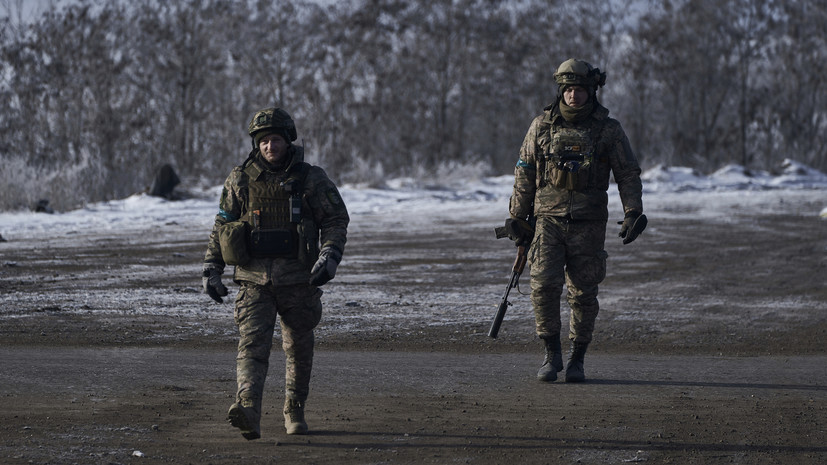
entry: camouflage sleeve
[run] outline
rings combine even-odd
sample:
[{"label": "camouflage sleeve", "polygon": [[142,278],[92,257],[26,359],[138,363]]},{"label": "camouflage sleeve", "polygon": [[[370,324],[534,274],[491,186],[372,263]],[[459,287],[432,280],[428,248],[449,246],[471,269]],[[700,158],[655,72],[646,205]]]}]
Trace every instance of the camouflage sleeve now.
[{"label": "camouflage sleeve", "polygon": [[322,168],[313,165],[308,174],[306,184],[306,198],[311,209],[314,221],[320,231],[320,242],[322,247],[332,246],[343,252],[346,241],[347,229],[349,222],[349,216],[343,200],[335,184],[331,181]]},{"label": "camouflage sleeve", "polygon": [[244,212],[243,200],[238,187],[238,180],[242,173],[240,168],[236,167],[231,173],[225,181],[219,203],[219,210],[217,215],[209,238],[206,252],[204,262],[224,266],[224,261],[221,253],[217,231],[219,227],[226,223],[238,220]]},{"label": "camouflage sleeve", "polygon": [[628,139],[619,122],[611,119],[608,127],[609,159],[611,169],[618,187],[619,193],[625,214],[631,211],[643,212],[642,197],[642,185],[640,177],[641,171],[637,160]]},{"label": "camouflage sleeve", "polygon": [[509,212],[511,217],[525,219],[534,212],[532,211],[536,189],[537,165],[537,155],[541,152],[537,139],[540,125],[543,117],[539,115],[532,123],[524,139],[515,168],[515,180],[509,206]]}]

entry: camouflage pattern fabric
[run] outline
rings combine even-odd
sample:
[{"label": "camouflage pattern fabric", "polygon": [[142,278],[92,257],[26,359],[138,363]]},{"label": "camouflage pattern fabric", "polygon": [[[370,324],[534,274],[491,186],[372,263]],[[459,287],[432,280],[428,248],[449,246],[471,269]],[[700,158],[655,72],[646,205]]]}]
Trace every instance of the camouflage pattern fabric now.
[{"label": "camouflage pattern fabric", "polygon": [[[260,413],[261,399],[269,366],[269,359],[277,320],[279,320],[286,365],[285,388],[287,397],[304,402],[308,396],[313,357],[314,336],[313,331],[322,316],[321,290],[309,284],[310,270],[318,255],[320,246],[332,246],[344,252],[349,217],[344,203],[335,185],[320,167],[309,166],[302,187],[301,203],[302,217],[297,229],[303,241],[296,258],[254,258],[242,266],[235,266],[233,280],[242,286],[236,298],[234,317],[240,334],[237,358],[237,402]],[[225,266],[218,237],[217,230],[227,222],[250,219],[249,182],[283,183],[297,170],[291,169],[303,162],[303,147],[291,145],[288,150],[289,161],[283,169],[274,170],[266,165],[257,150],[245,164],[234,168],[225,181],[213,229],[208,242],[205,263],[212,263],[221,269]]]},{"label": "camouflage pattern fabric", "polygon": [[239,330],[237,365],[238,400],[243,403],[244,399],[261,399],[265,380],[269,366],[269,360],[277,315],[280,322],[283,349],[285,354],[285,392],[287,398],[305,402],[308,396],[314,349],[314,337],[313,330],[320,321],[322,313],[321,290],[309,285],[277,287],[270,284],[263,286],[245,282],[237,296],[234,318]]},{"label": "camouflage pattern fabric", "polygon": [[590,132],[595,134],[594,162],[588,185],[582,190],[571,190],[555,187],[549,178],[549,160],[552,138],[552,126],[569,126],[555,108],[550,108],[534,119],[525,137],[515,171],[515,182],[510,204],[510,215],[516,218],[526,218],[533,212],[537,217],[547,216],[569,217],[580,220],[608,220],[608,200],[607,191],[611,174],[617,183],[625,213],[634,210],[642,213],[642,185],[640,179],[640,168],[620,123],[608,116],[608,110],[598,105],[591,117],[581,124],[594,127]]},{"label": "camouflage pattern fabric", "polygon": [[[611,175],[617,183],[624,212],[643,212],[640,168],[620,123],[608,116],[608,110],[596,103],[594,112],[584,121],[573,123],[565,121],[556,105],[550,106],[532,122],[524,140],[515,172],[515,181],[509,207],[511,217],[524,219],[533,214],[537,219],[536,231],[529,255],[532,294],[537,334],[540,338],[557,336],[561,333],[560,300],[563,285],[567,285],[567,299],[571,309],[569,337],[574,342],[590,343],[599,307],[597,297],[599,284],[605,277],[607,255],[604,248],[608,207],[608,189]],[[554,134],[571,134],[590,139],[584,142],[591,160],[587,172],[577,174],[587,176],[588,182],[567,183],[555,182],[560,173],[556,172],[555,156],[561,139]]]},{"label": "camouflage pattern fabric", "polygon": [[[344,203],[335,185],[320,167],[312,166],[306,176],[303,187],[302,202],[303,219],[298,231],[311,241],[319,243],[323,246],[332,246],[344,252],[349,217]],[[303,161],[303,149],[299,146],[290,146],[291,161],[285,169],[276,171],[266,169],[259,155],[255,156],[251,167],[239,166],[233,169],[225,182],[219,204],[219,211],[209,241],[204,261],[224,267],[217,231],[220,226],[228,222],[248,219],[248,185],[251,172],[255,178],[266,178],[268,182],[279,183],[287,180],[292,166]],[[237,282],[246,281],[263,285],[271,282],[277,285],[307,283],[310,277],[309,272],[317,257],[319,247],[315,247],[315,255],[296,258],[272,259],[254,259],[244,265],[235,267],[233,279]]]},{"label": "camouflage pattern fabric", "polygon": [[553,217],[541,217],[537,219],[535,236],[529,254],[531,285],[531,299],[535,313],[536,333],[541,338],[550,338],[561,333],[560,303],[563,285],[567,287],[567,300],[571,309],[569,339],[576,342],[590,343],[599,310],[598,296],[598,285],[605,278],[607,254],[604,249],[606,221],[576,221]]}]

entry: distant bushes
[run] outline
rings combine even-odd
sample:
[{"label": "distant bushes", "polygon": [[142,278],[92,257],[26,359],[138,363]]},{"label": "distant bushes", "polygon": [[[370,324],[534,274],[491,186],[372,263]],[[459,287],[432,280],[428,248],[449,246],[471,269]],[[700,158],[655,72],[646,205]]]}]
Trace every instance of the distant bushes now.
[{"label": "distant bushes", "polygon": [[807,2],[692,0],[681,2],[646,2],[646,9],[630,8],[631,0],[577,2],[456,0],[449,2],[379,0],[320,3],[305,1],[184,0],[180,2],[118,2],[79,0],[22,24],[10,10],[0,26],[0,209],[25,208],[44,196],[62,210],[88,202],[121,197],[149,189],[157,169],[170,163],[185,184],[219,184],[233,166],[244,160],[250,148],[245,126],[255,110],[274,104],[285,107],[295,118],[309,161],[320,164],[338,181],[380,184],[385,177],[460,177],[511,172],[528,124],[556,94],[551,75],[558,64],[571,56],[583,58],[608,72],[609,79],[599,98],[623,125],[643,165],[691,166],[707,172],[731,162],[753,169],[767,169],[790,157],[822,170],[827,169],[827,93],[823,92],[827,63],[827,44],[822,29],[827,20],[827,3]]}]

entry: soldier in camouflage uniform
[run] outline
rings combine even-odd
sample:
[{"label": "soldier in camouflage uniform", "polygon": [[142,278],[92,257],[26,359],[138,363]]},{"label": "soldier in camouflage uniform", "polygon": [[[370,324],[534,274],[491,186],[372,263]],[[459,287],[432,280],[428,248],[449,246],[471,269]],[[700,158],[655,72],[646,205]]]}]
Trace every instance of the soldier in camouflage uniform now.
[{"label": "soldier in camouflage uniform", "polygon": [[536,333],[545,345],[545,358],[537,376],[542,381],[553,382],[562,370],[560,304],[563,285],[567,287],[567,300],[571,309],[569,332],[571,347],[565,375],[566,382],[581,382],[585,380],[583,361],[586,350],[591,341],[598,310],[598,285],[605,278],[607,254],[604,249],[608,208],[608,190],[611,173],[617,183],[625,215],[620,232],[624,244],[633,241],[647,224],[642,205],[642,190],[639,165],[621,126],[597,100],[597,90],[604,85],[606,75],[584,61],[571,59],[561,64],[554,76],[558,86],[557,100],[532,121],[523,143],[515,170],[515,180],[506,227],[510,237],[520,245],[532,243],[528,254],[531,280],[531,298],[535,313]]},{"label": "soldier in camouflage uniform", "polygon": [[237,358],[237,398],[228,413],[228,420],[247,440],[259,438],[262,397],[277,316],[280,322],[283,348],[286,360],[284,417],[287,434],[305,434],[304,406],[308,396],[314,348],[314,329],[320,320],[322,311],[320,287],[334,277],[344,249],[349,216],[337,188],[322,169],[303,162],[303,147],[291,144],[297,137],[294,122],[283,109],[269,108],[257,112],[250,123],[248,131],[253,140],[253,151],[243,164],[233,169],[225,182],[204,262],[203,281],[205,293],[220,303],[228,291],[220,279],[226,264],[235,265],[233,280],[240,285],[235,304],[234,318],[240,333]]}]

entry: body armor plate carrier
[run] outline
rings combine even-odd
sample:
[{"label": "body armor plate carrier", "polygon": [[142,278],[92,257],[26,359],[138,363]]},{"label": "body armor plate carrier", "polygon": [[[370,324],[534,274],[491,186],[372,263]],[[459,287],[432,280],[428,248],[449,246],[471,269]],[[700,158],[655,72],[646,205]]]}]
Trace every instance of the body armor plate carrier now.
[{"label": "body armor plate carrier", "polygon": [[548,178],[554,187],[577,191],[583,190],[588,186],[590,177],[590,169],[594,162],[594,142],[591,136],[591,128],[566,128],[558,127],[552,131],[551,145],[546,166],[549,171]]},{"label": "body armor plate carrier", "polygon": [[283,182],[249,181],[248,190],[248,222],[250,229],[248,248],[251,256],[257,258],[297,258],[299,247],[299,225],[302,219],[302,193],[307,169],[302,165]]}]

